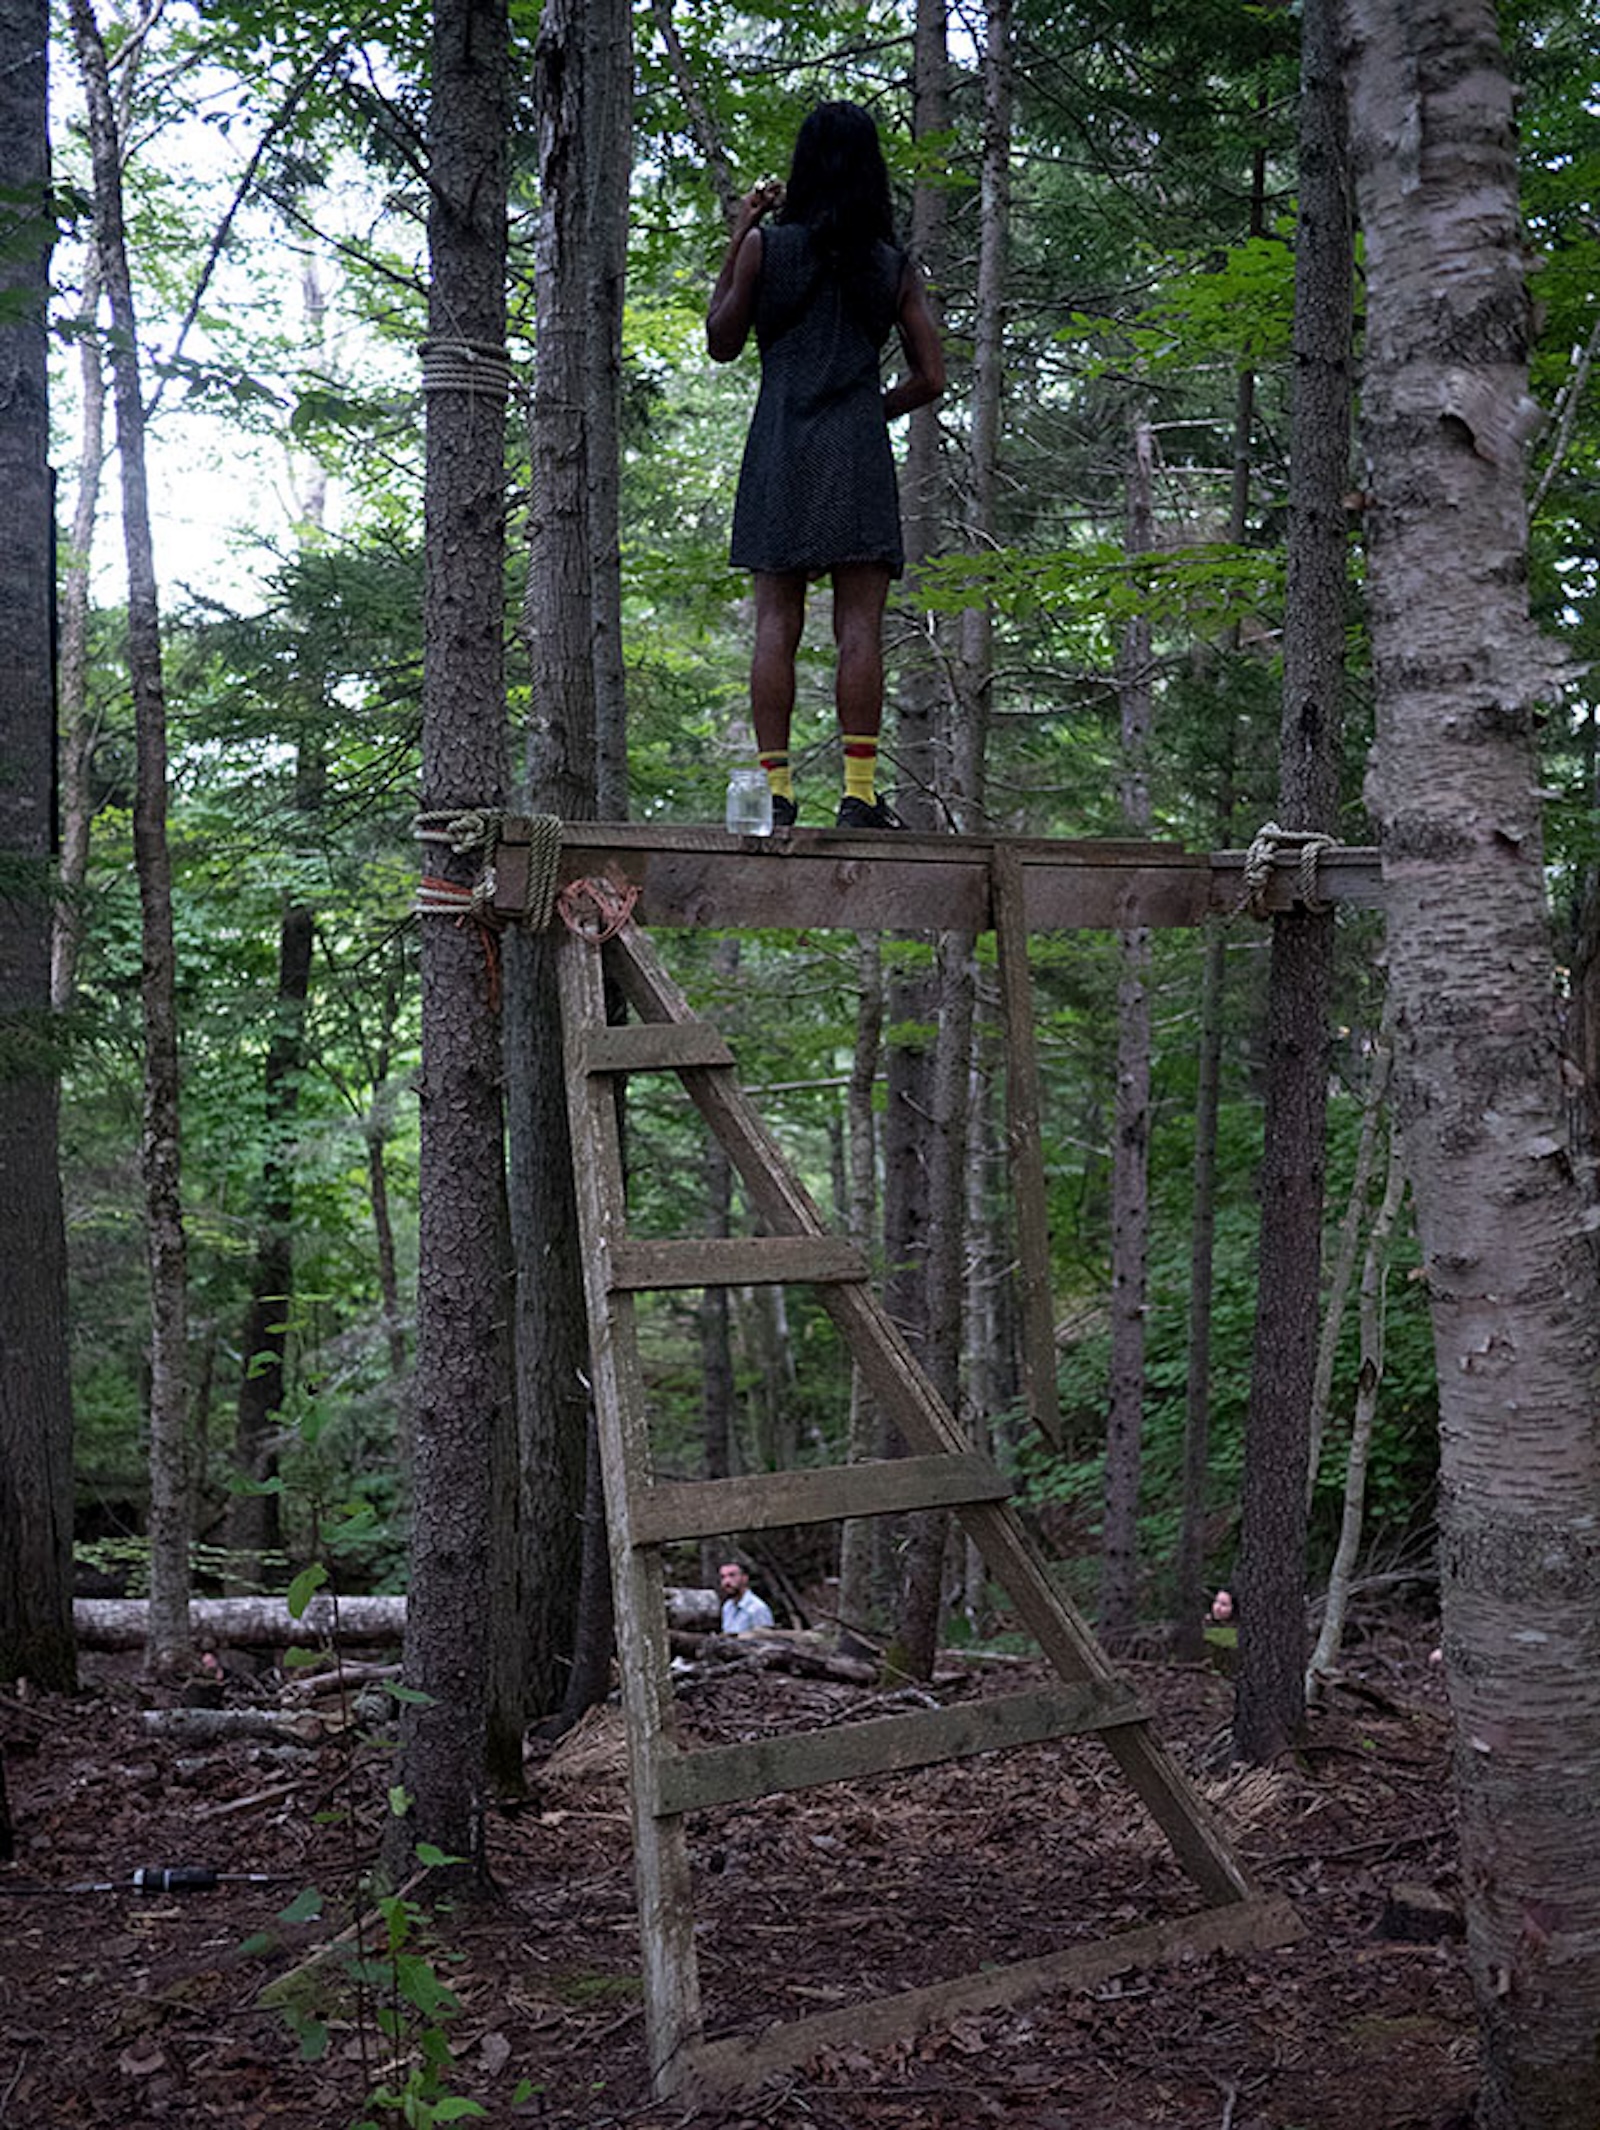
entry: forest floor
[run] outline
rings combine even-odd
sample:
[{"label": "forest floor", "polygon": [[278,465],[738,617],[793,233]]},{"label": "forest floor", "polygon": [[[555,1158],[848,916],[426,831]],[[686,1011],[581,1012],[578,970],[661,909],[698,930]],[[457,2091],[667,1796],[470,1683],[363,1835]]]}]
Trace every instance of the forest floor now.
[{"label": "forest floor", "polygon": [[[434,1911],[400,1950],[401,1972],[424,2003],[439,1976],[460,2007],[443,2023],[440,2092],[478,2102],[488,2123],[641,2130],[974,2130],[1438,2130],[1470,2103],[1477,2044],[1460,1940],[1395,1937],[1396,1922],[1426,1934],[1435,1918],[1405,1887],[1454,1899],[1455,1865],[1445,1712],[1428,1620],[1369,1621],[1303,1751],[1266,1772],[1207,1774],[1225,1744],[1232,1688],[1216,1671],[1142,1662],[1125,1667],[1178,1761],[1204,1791],[1263,1887],[1288,1897],[1306,1928],[1299,1942],[1266,1951],[1207,1954],[950,2022],[892,2046],[837,2046],[732,2103],[651,2102],[645,2067],[621,1741],[615,1712],[597,1711],[562,1746],[531,1761],[529,1802],[491,1817],[487,1845],[501,1900],[486,1912]],[[348,1924],[357,1872],[374,1850],[393,1760],[323,1711],[316,1737],[199,1743],[151,1732],[132,1661],[98,1658],[76,1698],[0,1699],[18,1857],[0,1872],[0,2124],[11,2130],[227,2125],[233,2130],[323,2130],[412,2119],[371,2105],[391,2053],[335,1954],[302,1966]],[[698,1814],[690,1822],[707,2033],[740,2032],[1192,1912],[1202,1904],[1098,1745],[1072,1741]],[[690,1736],[718,1742],[883,1712],[873,1691],[740,1663],[694,1668],[679,1704]],[[937,1685],[941,1700],[1044,1683],[1044,1669],[949,1661]],[[135,1868],[186,1864],[270,1877],[168,1896],[127,1890]],[[300,1965],[292,1997],[307,2053],[262,1987]],[[228,1681],[228,1706],[269,1706],[282,1680]]]}]

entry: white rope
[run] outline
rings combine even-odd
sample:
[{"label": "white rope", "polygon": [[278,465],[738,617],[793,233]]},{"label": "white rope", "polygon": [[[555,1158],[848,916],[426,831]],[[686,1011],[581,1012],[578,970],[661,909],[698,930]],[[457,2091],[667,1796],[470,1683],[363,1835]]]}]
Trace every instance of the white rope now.
[{"label": "white rope", "polygon": [[1296,882],[1298,898],[1308,912],[1319,913],[1331,907],[1319,894],[1317,868],[1322,853],[1338,848],[1337,838],[1317,831],[1285,829],[1270,820],[1258,830],[1246,853],[1239,907],[1262,919],[1268,915],[1267,892],[1278,859],[1294,857],[1298,860]]},{"label": "white rope", "polygon": [[423,393],[452,390],[508,399],[515,385],[515,373],[503,347],[492,344],[461,340],[429,339],[420,343]]},{"label": "white rope", "polygon": [[466,855],[474,851],[492,849],[497,840],[504,816],[502,810],[490,807],[472,807],[418,813],[412,821],[412,833],[418,841],[446,844],[457,855]]}]

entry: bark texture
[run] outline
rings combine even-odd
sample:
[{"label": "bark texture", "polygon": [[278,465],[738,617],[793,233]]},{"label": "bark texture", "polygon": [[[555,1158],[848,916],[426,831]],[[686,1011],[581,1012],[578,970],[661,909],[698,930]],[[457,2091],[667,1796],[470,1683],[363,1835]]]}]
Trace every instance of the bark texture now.
[{"label": "bark texture", "polygon": [[[530,807],[571,820],[596,818],[601,726],[606,734],[607,802],[620,818],[626,814],[626,771],[616,572],[615,458],[621,289],[616,210],[627,157],[627,29],[612,0],[587,11],[572,0],[554,0],[543,9],[533,60],[540,189],[535,265],[536,361],[530,428],[529,570],[522,620],[532,682],[526,765]],[[574,1719],[588,1703],[574,1692],[604,1691],[610,1634],[609,1574],[601,1497],[589,1487],[588,1333],[579,1262],[552,938],[516,934],[507,943],[507,1081],[510,1105],[512,1212],[517,1268],[517,1393],[524,1527],[521,1552],[523,1689],[530,1711],[560,1710]],[[582,1664],[574,1670],[583,1603],[598,1607]]]},{"label": "bark texture", "polygon": [[[1297,911],[1274,919],[1267,1007],[1267,1071],[1257,1315],[1246,1431],[1239,1581],[1242,1602],[1234,1744],[1241,1758],[1265,1763],[1297,1735],[1304,1721],[1306,1508],[1304,1480],[1318,1330],[1325,1153],[1327,1034],[1333,963],[1333,913]],[[1278,820],[1291,829],[1331,832],[1336,825],[1343,670],[1351,384],[1351,233],[1334,0],[1307,0],[1303,9],[1290,488]]]},{"label": "bark texture", "polygon": [[[421,924],[422,1025],[419,1270],[414,1517],[405,1682],[428,1697],[402,1712],[402,1772],[413,1807],[396,1829],[391,1860],[403,1875],[419,1838],[481,1866],[488,1688],[491,1497],[504,1479],[510,1424],[509,1285],[502,1150],[500,1029],[492,942],[476,925],[428,919]],[[504,396],[467,381],[457,363],[427,394],[422,802],[425,812],[501,806],[506,796],[502,622],[504,555]],[[490,351],[504,348],[507,26],[504,0],[440,0],[435,10],[430,128],[430,342]],[[466,887],[484,856],[427,845],[433,869]]]},{"label": "bark texture", "polygon": [[[1109,1642],[1129,1636],[1137,1622],[1137,1526],[1142,1459],[1149,1237],[1149,1160],[1151,1088],[1149,976],[1151,954],[1149,930],[1141,927],[1120,933],[1112,1186],[1111,1352],[1098,1627]],[[1148,836],[1151,816],[1148,776],[1153,701],[1151,624],[1143,616],[1128,624],[1122,647],[1118,690],[1121,716],[1122,814],[1127,834]],[[1148,552],[1154,541],[1152,496],[1153,436],[1147,422],[1137,427],[1128,484],[1127,552],[1132,558]]]},{"label": "bark texture", "polygon": [[178,1030],[170,852],[167,839],[167,733],[160,614],[149,514],[139,333],[124,226],[120,139],[103,42],[90,0],[71,0],[70,17],[88,105],[97,252],[114,331],[110,352],[128,584],[127,651],[136,727],[135,858],[141,903],[144,1070],[141,1166],[150,1293],[150,1558],[151,1592],[149,1663],[162,1666],[187,1652],[191,1519],[187,1384],[187,1249],[182,1207]]},{"label": "bark texture", "polygon": [[1394,1084],[1432,1309],[1441,1403],[1440,1569],[1468,1935],[1484,2048],[1480,2130],[1588,2130],[1600,2117],[1600,1670],[1595,1660],[1600,1603],[1600,1443],[1595,1408],[1600,1322],[1590,1203],[1567,1158],[1535,745],[1536,706],[1553,694],[1553,659],[1531,629],[1526,603],[1525,439],[1532,425],[1525,384],[1530,322],[1517,203],[1513,98],[1490,0],[1436,0],[1419,7],[1345,0],[1354,171],[1366,244],[1368,339],[1363,396],[1378,743],[1375,774],[1396,1014]]},{"label": "bark texture", "polygon": [[0,1196],[14,1243],[0,1287],[0,1681],[25,1675],[54,1690],[76,1685],[71,1626],[72,1432],[67,1360],[65,1235],[57,1163],[57,1071],[50,1011],[54,734],[51,622],[53,538],[48,443],[46,310],[51,229],[48,219],[47,8],[30,0],[0,0],[0,235],[0,421],[0,749],[6,768],[0,779]]}]

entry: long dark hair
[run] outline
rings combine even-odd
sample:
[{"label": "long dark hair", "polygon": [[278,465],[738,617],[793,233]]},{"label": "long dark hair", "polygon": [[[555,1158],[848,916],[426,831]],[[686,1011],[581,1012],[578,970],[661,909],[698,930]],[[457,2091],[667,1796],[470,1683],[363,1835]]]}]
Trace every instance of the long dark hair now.
[{"label": "long dark hair", "polygon": [[848,284],[867,263],[878,240],[894,246],[895,238],[889,179],[875,120],[863,107],[845,100],[820,103],[803,122],[795,143],[780,221],[805,225],[819,254]]}]

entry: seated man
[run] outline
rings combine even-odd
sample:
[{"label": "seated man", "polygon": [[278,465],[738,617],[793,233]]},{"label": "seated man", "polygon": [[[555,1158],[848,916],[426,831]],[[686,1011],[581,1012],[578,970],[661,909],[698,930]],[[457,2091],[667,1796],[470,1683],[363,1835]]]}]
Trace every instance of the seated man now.
[{"label": "seated man", "polygon": [[719,1570],[719,1583],[722,1595],[721,1630],[724,1634],[742,1634],[774,1626],[774,1617],[769,1605],[751,1590],[748,1573],[740,1563],[731,1561],[722,1564]]}]

